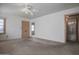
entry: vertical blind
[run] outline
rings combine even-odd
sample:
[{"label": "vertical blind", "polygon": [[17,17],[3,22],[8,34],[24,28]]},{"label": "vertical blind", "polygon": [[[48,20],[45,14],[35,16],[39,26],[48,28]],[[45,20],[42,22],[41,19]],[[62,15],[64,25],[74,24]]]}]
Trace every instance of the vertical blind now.
[{"label": "vertical blind", "polygon": [[4,20],[2,19],[0,19],[0,33],[4,33]]}]

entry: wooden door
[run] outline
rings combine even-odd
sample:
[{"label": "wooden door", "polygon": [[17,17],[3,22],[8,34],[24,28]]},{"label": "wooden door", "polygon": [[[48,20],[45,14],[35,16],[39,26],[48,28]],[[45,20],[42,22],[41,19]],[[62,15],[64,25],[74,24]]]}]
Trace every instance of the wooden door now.
[{"label": "wooden door", "polygon": [[22,21],[22,39],[26,39],[29,38],[29,21]]}]

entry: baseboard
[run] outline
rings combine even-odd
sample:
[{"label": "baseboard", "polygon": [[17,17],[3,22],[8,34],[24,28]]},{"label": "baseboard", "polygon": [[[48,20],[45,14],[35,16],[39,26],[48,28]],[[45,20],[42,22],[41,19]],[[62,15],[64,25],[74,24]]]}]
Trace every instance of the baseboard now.
[{"label": "baseboard", "polygon": [[43,38],[33,37],[31,38],[36,38],[33,40],[39,40],[43,41],[52,42],[63,44],[66,44],[64,42],[60,42],[51,40],[45,39]]}]

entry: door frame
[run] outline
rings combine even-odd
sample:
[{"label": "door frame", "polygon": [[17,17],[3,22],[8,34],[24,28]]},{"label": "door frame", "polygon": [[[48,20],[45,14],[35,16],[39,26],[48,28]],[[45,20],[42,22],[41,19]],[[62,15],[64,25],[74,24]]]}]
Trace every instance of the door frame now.
[{"label": "door frame", "polygon": [[[67,34],[68,29],[67,24],[67,19],[66,21],[67,17],[71,16],[75,16],[79,15],[79,14],[71,14],[69,15],[64,15],[64,19],[65,31],[64,29],[65,33],[65,42],[68,42],[68,34],[67,36],[68,32]],[[79,38],[78,36],[79,32],[78,34],[78,19],[75,21],[77,22],[76,27],[76,37],[77,43]]]}]

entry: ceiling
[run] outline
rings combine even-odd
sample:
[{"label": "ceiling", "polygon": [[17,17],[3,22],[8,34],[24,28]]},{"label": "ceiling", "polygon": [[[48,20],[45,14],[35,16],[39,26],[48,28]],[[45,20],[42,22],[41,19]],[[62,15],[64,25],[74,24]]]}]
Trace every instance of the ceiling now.
[{"label": "ceiling", "polygon": [[[31,19],[43,16],[49,14],[57,12],[71,8],[79,6],[79,3],[28,3],[34,7],[34,9],[38,10],[39,11],[35,12],[33,16],[29,16],[30,20]],[[0,3],[0,14],[3,15],[16,15],[22,17],[26,15],[21,12],[22,7],[23,9],[24,7],[24,3]]]}]

